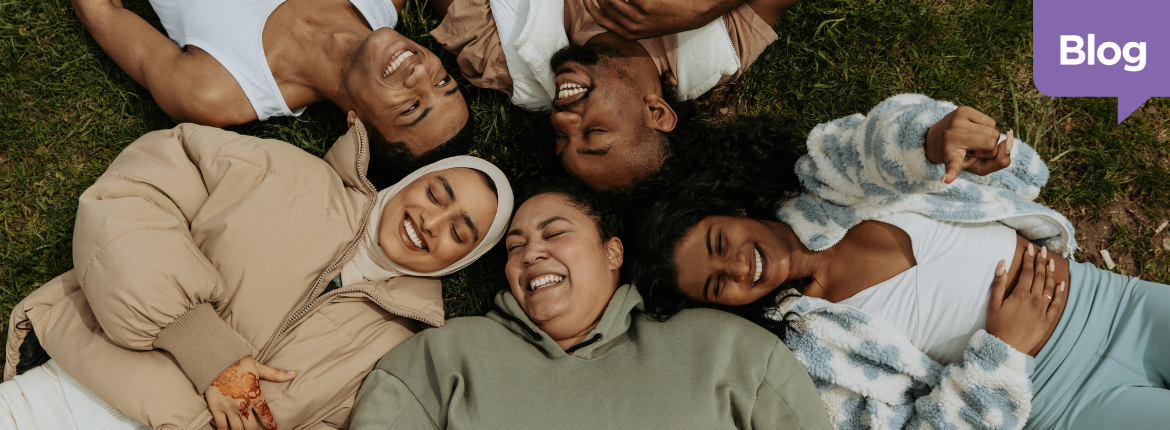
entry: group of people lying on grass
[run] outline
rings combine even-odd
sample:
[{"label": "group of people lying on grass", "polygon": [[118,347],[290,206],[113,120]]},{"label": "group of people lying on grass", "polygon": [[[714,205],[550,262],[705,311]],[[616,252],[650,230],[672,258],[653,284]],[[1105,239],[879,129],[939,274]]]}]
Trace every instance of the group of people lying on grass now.
[{"label": "group of people lying on grass", "polygon": [[[680,138],[676,105],[738,76],[776,35],[770,28],[792,1],[717,2],[687,11],[651,1],[440,1],[433,5],[442,22],[431,34],[457,57],[463,76],[475,85],[505,91],[518,106],[551,110],[556,154],[570,178],[545,165],[519,173],[464,154],[472,129],[463,96],[434,54],[392,30],[404,2],[152,2],[168,37],[116,2],[73,1],[96,41],[176,119],[200,122],[148,134],[128,146],[80,199],[73,242],[74,268],[40,287],[14,307],[9,324],[0,426],[23,429],[556,428],[1038,429],[1161,428],[1170,418],[1170,343],[1156,336],[1170,327],[1170,289],[1068,260],[1076,247],[1073,226],[1061,215],[1035,201],[1049,174],[1037,152],[976,110],[912,94],[893,96],[869,111],[816,126],[806,140],[779,118],[745,120]],[[305,105],[328,99],[347,111],[350,128],[321,159],[285,142],[249,137],[211,127],[298,113]],[[498,245],[505,251],[507,288],[496,293],[486,316],[447,320],[439,277],[461,270]]]},{"label": "group of people lying on grass", "polygon": [[[360,119],[321,160],[289,144],[191,124],[149,134],[130,145],[81,197],[74,240],[75,268],[45,284],[17,305],[10,320],[1,419],[17,428],[662,428],[965,428],[1026,429],[1160,428],[1167,417],[1167,343],[1157,334],[1169,327],[1170,288],[1069,261],[1075,244],[1073,228],[1063,216],[1034,201],[1049,175],[1037,152],[973,109],[909,94],[891,97],[870,111],[816,126],[799,155],[800,135],[775,117],[739,123],[707,136],[708,163],[661,182],[636,214],[574,179],[548,174],[546,180],[512,184],[502,170],[476,157],[455,156],[427,165],[380,192],[367,179],[370,140]],[[507,289],[497,292],[486,316],[446,320],[438,277],[462,269],[500,242],[506,252]]]},{"label": "group of people lying on grass", "polygon": [[[443,158],[468,152],[475,131],[464,94],[433,52],[393,30],[407,0],[204,0],[150,0],[167,35],[114,0],[71,0],[82,23],[106,53],[136,81],[146,87],[163,110],[176,120],[221,127],[279,116],[299,116],[308,105],[329,100],[346,112],[350,127],[358,118],[366,124],[371,142],[371,163],[370,181],[382,189],[409,172]],[[772,28],[797,0],[715,0],[696,2],[684,8],[662,0],[613,1],[503,0],[437,0],[429,4],[442,22],[430,32],[437,42],[456,56],[462,76],[474,86],[502,91],[523,108],[548,112],[558,135],[555,152],[568,172],[598,190],[625,186],[658,170],[670,151],[669,134],[678,123],[677,102],[695,99],[715,86],[736,80],[777,36]]]}]

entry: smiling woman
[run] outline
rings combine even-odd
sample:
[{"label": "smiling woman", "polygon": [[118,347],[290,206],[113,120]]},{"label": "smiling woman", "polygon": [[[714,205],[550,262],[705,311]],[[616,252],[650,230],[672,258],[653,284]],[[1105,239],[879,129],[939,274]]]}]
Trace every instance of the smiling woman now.
[{"label": "smiling woman", "polygon": [[[74,422],[64,400],[75,394],[120,419],[109,428],[202,428],[213,422],[218,429],[269,428],[338,427],[344,424],[360,381],[379,356],[419,330],[419,323],[441,327],[445,315],[439,277],[460,270],[488,251],[503,236],[512,207],[512,193],[505,175],[488,161],[468,156],[450,157],[420,169],[379,193],[365,177],[368,146],[364,124],[359,122],[321,159],[289,144],[190,124],[150,134],[131,144],[81,197],[73,251],[85,256],[77,267],[43,286],[16,306],[10,328],[5,382],[0,392],[0,422],[39,423],[43,414]],[[48,354],[25,354],[39,346]],[[70,315],[63,321],[50,315]]]},{"label": "smiling woman", "polygon": [[543,177],[514,215],[506,237],[508,289],[498,292],[488,316],[456,318],[441,328],[426,330],[387,354],[362,384],[350,425],[352,429],[535,428],[587,429],[604,428],[749,428],[828,429],[828,424],[812,383],[791,354],[775,336],[745,320],[725,313],[707,310],[689,312],[669,322],[652,321],[642,315],[642,298],[634,287],[619,283],[624,256],[617,213],[606,199],[578,183]]}]

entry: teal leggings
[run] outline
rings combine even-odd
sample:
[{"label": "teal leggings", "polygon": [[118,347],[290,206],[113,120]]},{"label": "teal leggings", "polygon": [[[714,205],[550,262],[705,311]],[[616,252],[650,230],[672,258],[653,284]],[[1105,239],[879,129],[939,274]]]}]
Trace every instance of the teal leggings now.
[{"label": "teal leggings", "polygon": [[1067,429],[1072,430],[1121,429],[1125,430],[1170,429],[1170,307],[1170,286],[1145,281],[1101,270],[1090,264],[1071,262],[1069,299],[1061,319],[1051,338],[1037,356],[1032,380],[1034,396],[1032,413],[1025,429]]}]

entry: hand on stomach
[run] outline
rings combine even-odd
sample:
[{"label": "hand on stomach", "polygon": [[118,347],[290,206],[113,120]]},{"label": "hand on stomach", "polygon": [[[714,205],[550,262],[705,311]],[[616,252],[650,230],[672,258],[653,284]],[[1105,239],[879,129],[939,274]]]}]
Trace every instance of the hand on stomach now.
[{"label": "hand on stomach", "polygon": [[1060,319],[1068,296],[1069,277],[1068,260],[1041,247],[1035,246],[1017,234],[1017,249],[1010,268],[1003,273],[999,267],[992,285],[987,321],[987,331],[1014,348],[1033,356],[1037,354],[1051,335]]}]

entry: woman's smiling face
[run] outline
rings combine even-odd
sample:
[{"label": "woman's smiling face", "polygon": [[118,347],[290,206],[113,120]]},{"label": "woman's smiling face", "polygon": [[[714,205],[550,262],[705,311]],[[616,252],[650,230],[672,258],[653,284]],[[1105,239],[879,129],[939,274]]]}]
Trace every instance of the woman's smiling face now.
[{"label": "woman's smiling face", "polygon": [[742,216],[709,216],[694,226],[676,244],[674,254],[674,265],[678,274],[678,286],[682,293],[693,300],[706,303],[715,303],[732,306],[746,305],[760,299],[777,288],[788,277],[791,253],[777,235],[760,221]]},{"label": "woman's smiling face", "polygon": [[471,252],[483,240],[493,221],[497,207],[497,197],[480,173],[468,168],[452,168],[429,173],[415,180],[392,197],[386,205],[381,216],[378,235],[379,245],[390,259],[405,268],[417,272],[434,272],[450,266]]},{"label": "woman's smiling face", "polygon": [[617,288],[619,280],[618,273],[623,257],[620,238],[602,238],[593,219],[560,193],[544,193],[528,199],[517,210],[505,239],[508,258],[505,270],[512,294],[531,321],[557,341],[587,334],[596,324]]}]

